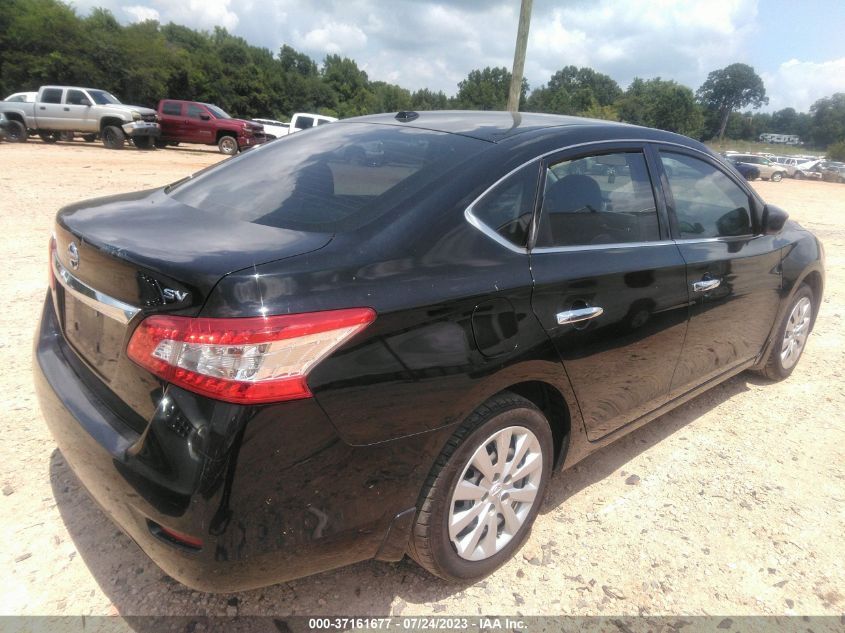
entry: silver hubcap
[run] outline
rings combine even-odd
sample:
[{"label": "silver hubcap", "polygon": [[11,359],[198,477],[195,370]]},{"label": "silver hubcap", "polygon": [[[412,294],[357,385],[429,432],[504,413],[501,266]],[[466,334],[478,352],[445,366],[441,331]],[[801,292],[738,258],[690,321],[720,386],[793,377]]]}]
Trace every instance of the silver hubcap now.
[{"label": "silver hubcap", "polygon": [[235,152],[237,148],[236,142],[229,137],[227,137],[222,140],[221,145],[222,150],[223,149],[224,153],[230,154]]},{"label": "silver hubcap", "polygon": [[808,298],[802,297],[793,308],[786,326],[780,355],[783,368],[788,369],[796,364],[802,352],[808,336],[812,312],[811,302]]},{"label": "silver hubcap", "polygon": [[543,457],[539,440],[529,429],[519,426],[510,426],[494,433],[475,451],[465,467],[452,495],[448,519],[449,537],[459,556],[465,560],[478,561],[488,558],[502,549],[518,532],[536,502],[543,469]]}]

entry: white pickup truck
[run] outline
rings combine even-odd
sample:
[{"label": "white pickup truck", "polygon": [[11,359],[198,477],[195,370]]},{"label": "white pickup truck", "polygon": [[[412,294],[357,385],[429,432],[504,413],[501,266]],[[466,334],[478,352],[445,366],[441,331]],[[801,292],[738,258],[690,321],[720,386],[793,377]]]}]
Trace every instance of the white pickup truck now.
[{"label": "white pickup truck", "polygon": [[151,147],[155,138],[161,134],[156,111],[148,108],[122,104],[117,98],[104,90],[64,86],[44,86],[39,89],[35,102],[14,102],[0,101],[0,110],[8,120],[8,141],[25,142],[30,134],[36,134],[49,143],[58,141],[63,133],[79,133],[86,142],[92,142],[99,137],[107,148],[118,149],[123,147],[127,137],[131,138],[136,146],[143,148]]}]

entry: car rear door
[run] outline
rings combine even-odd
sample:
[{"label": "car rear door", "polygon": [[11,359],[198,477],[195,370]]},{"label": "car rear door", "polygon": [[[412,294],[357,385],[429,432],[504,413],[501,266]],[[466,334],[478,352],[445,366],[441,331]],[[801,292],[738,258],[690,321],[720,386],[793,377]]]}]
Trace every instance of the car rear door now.
[{"label": "car rear door", "polygon": [[530,258],[534,277],[533,310],[554,343],[575,392],[590,440],[597,440],[658,407],[667,399],[674,370],[682,349],[687,322],[687,286],[684,261],[675,242],[671,241],[665,208],[651,181],[651,170],[643,146],[634,142],[570,151],[553,156],[545,162],[542,200]]},{"label": "car rear door", "polygon": [[183,140],[185,115],[184,112],[185,103],[177,101],[164,101],[160,109],[159,116],[159,121],[162,133],[162,138],[170,140]]},{"label": "car rear door", "polygon": [[762,235],[759,221],[762,205],[742,181],[709,155],[672,146],[656,148],[657,162],[663,170],[662,182],[673,234],[687,267],[690,319],[683,351],[672,385],[673,392],[681,393],[733,369],[756,357],[761,350],[773,326],[780,300],[781,276],[781,255],[776,236]]},{"label": "car rear door", "polygon": [[38,101],[35,105],[35,115],[39,129],[48,130],[61,130],[65,120],[62,102],[63,100],[64,89],[59,87],[53,88],[45,88],[39,93]]}]

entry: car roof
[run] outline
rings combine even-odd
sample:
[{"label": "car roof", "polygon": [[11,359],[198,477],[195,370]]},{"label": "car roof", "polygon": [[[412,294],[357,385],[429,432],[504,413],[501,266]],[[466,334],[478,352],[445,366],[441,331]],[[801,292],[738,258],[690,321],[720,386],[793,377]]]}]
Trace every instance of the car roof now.
[{"label": "car roof", "polygon": [[423,111],[419,112],[379,114],[346,119],[341,122],[352,122],[373,123],[425,129],[463,135],[490,142],[498,142],[517,135],[542,129],[575,126],[594,126],[637,129],[641,131],[647,128],[609,121],[570,116],[534,113],[514,113],[498,111]]}]

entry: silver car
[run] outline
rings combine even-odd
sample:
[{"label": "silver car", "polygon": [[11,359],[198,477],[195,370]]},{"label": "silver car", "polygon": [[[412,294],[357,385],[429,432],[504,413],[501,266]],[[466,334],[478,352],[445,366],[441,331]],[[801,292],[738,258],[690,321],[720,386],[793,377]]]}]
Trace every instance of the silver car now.
[{"label": "silver car", "polygon": [[765,180],[770,180],[774,182],[779,182],[787,173],[785,166],[774,162],[762,156],[741,154],[730,155],[730,159],[743,163],[752,165],[759,169],[761,178]]}]

